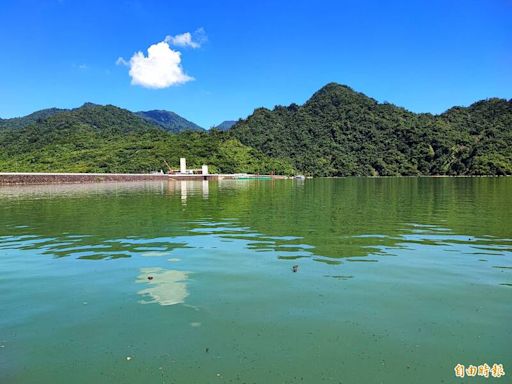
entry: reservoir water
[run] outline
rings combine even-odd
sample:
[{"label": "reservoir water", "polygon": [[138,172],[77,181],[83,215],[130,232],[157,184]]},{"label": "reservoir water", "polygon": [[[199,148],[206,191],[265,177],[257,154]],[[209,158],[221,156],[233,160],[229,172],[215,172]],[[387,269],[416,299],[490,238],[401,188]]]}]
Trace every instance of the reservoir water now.
[{"label": "reservoir water", "polygon": [[[512,178],[351,178],[267,181],[174,182],[0,187],[0,384],[119,383],[397,383],[508,382],[512,373]],[[499,380],[480,376],[456,378],[454,368],[485,365],[502,364],[506,375]]]}]

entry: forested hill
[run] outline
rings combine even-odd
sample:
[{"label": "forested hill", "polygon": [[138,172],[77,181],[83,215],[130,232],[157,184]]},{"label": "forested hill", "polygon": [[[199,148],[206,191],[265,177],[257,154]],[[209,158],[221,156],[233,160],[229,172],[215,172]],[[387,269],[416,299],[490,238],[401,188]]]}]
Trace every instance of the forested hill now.
[{"label": "forested hill", "polygon": [[43,120],[53,115],[67,110],[63,109],[55,108],[48,108],[50,109],[45,109],[34,112],[26,116],[6,119],[0,119],[0,129],[11,128],[22,128],[41,120]]},{"label": "forested hill", "polygon": [[173,116],[166,111],[150,111],[151,119],[111,105],[104,106],[86,103],[82,107],[70,110],[53,109],[40,111],[20,119],[0,120],[0,131],[0,171],[148,172],[165,168],[164,158],[175,167],[180,157],[186,157],[193,168],[208,163],[213,172],[240,172],[292,174],[297,171],[317,176],[384,175],[512,175],[512,100],[490,99],[477,102],[468,107],[453,107],[441,115],[417,114],[388,103],[380,103],[346,86],[331,83],[319,90],[303,105],[278,106],[271,110],[260,108],[245,120],[240,120],[226,132],[216,129],[209,131],[196,130],[174,133]]},{"label": "forested hill", "polygon": [[261,108],[231,128],[230,133],[244,144],[258,149],[270,157],[289,158],[299,171],[318,176],[379,175],[497,175],[512,174],[512,100],[492,99],[480,101],[466,108],[455,107],[440,115],[416,114],[388,103],[380,103],[343,85],[330,83],[318,91],[303,105],[278,106],[271,110]]},{"label": "forested hill", "polygon": [[[146,111],[136,112],[135,114],[156,126],[160,128],[173,133],[177,133],[185,131],[203,131],[203,128],[171,111],[161,110],[152,110],[150,111]],[[73,111],[69,109],[50,108],[34,112],[26,116],[6,119],[0,119],[0,129],[15,129],[22,128],[35,123],[46,119],[58,113]],[[86,106],[96,106],[98,105],[90,102],[83,105]]]},{"label": "forested hill", "polygon": [[0,172],[39,172],[148,172],[166,169],[164,159],[178,169],[179,157],[186,157],[191,167],[199,167],[203,164],[209,164],[212,172],[223,172],[227,173],[240,172],[293,174],[295,171],[287,160],[269,158],[257,150],[241,144],[237,139],[229,137],[221,132],[183,132],[179,134],[172,134],[128,111],[111,105],[103,106],[88,103],[79,108],[58,113],[21,128],[0,130]]}]

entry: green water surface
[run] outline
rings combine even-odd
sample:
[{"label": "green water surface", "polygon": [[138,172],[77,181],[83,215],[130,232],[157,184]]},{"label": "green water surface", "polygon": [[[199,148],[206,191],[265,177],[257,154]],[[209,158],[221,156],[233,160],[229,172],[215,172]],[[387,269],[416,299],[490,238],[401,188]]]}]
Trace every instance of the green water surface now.
[{"label": "green water surface", "polygon": [[[512,367],[512,178],[350,178],[270,181],[170,182],[48,186],[0,187],[0,384],[118,383],[451,383],[510,382]],[[455,378],[454,367],[458,364],[471,365],[502,363],[507,374],[503,378]]]}]

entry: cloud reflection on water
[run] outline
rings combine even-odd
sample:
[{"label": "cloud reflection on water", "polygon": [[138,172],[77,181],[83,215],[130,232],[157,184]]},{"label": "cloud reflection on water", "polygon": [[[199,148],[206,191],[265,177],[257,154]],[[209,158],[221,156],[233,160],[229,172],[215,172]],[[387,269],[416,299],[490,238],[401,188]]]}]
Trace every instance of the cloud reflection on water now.
[{"label": "cloud reflection on water", "polygon": [[142,289],[137,293],[147,299],[139,301],[142,304],[156,303],[165,306],[180,304],[185,302],[185,298],[189,295],[186,282],[188,278],[188,272],[173,270],[169,270],[157,267],[155,268],[141,268],[139,276],[137,278],[136,283],[147,284],[148,288]]}]

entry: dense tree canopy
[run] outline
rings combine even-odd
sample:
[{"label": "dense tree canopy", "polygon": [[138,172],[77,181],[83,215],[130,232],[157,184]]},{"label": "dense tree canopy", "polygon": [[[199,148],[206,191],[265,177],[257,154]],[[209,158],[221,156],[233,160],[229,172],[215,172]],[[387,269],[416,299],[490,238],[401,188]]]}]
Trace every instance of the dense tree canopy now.
[{"label": "dense tree canopy", "polygon": [[[3,120],[0,131],[0,171],[146,172],[165,169],[164,159],[177,169],[179,157],[186,157],[193,168],[209,163],[212,172],[238,172],[292,174],[298,171],[315,176],[412,175],[512,175],[512,100],[490,99],[477,102],[467,108],[455,107],[440,115],[416,114],[388,103],[380,103],[345,86],[332,83],[322,88],[303,105],[278,106],[271,110],[260,108],[245,120],[240,120],[226,132],[216,128],[209,131],[192,130],[176,133],[169,132],[176,120],[173,116],[156,111],[148,118],[114,106],[101,106],[88,103],[79,108],[71,110],[45,110],[20,119]],[[154,119],[163,120],[163,124],[156,124]]]},{"label": "dense tree canopy", "polygon": [[48,108],[50,109],[45,109],[34,112],[26,116],[7,119],[0,119],[0,130],[4,129],[13,128],[20,128],[25,127],[36,122],[47,118],[57,113],[65,111],[64,109],[52,108]]},{"label": "dense tree canopy", "polygon": [[185,132],[178,134],[172,134],[161,129],[130,112],[113,106],[100,106],[87,104],[80,108],[60,113],[25,127],[0,131],[0,171],[78,172],[148,172],[162,169],[166,170],[164,159],[177,169],[180,157],[187,157],[189,166],[198,168],[203,164],[209,164],[211,172],[237,172],[294,174],[294,170],[289,161],[270,158],[259,151],[241,144],[237,139],[227,137],[223,132]]},{"label": "dense tree canopy", "polygon": [[501,99],[491,99],[478,102],[467,108],[455,107],[440,115],[416,114],[388,103],[380,103],[345,86],[331,83],[320,90],[302,106],[294,104],[287,107],[278,106],[271,110],[259,108],[247,119],[239,122],[231,129],[231,134],[245,144],[258,149],[269,156],[289,158],[300,171],[317,176],[376,175],[489,175],[512,174],[512,102]]}]

